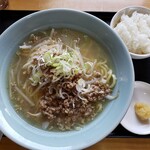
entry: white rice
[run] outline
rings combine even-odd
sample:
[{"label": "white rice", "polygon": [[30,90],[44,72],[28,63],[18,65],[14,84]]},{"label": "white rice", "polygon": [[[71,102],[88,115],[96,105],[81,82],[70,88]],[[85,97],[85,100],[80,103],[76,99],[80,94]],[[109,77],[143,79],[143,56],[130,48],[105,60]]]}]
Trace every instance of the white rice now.
[{"label": "white rice", "polygon": [[130,52],[136,53],[139,54],[145,54],[150,53],[150,15],[146,14],[139,14],[141,13],[134,12],[131,17],[130,17],[126,15],[125,14],[121,16],[121,20],[114,29],[119,35],[121,37],[128,48]]}]

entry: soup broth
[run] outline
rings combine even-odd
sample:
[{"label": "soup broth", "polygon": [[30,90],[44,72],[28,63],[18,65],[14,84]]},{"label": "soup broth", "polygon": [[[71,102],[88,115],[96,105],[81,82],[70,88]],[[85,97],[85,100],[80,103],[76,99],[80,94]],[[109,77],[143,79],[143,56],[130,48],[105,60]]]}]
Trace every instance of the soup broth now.
[{"label": "soup broth", "polygon": [[28,36],[26,40],[23,42],[12,61],[9,71],[9,89],[10,99],[15,110],[21,117],[31,124],[39,128],[46,130],[60,131],[77,130],[94,119],[103,109],[104,105],[109,97],[116,83],[116,77],[113,72],[107,55],[103,46],[98,43],[91,37],[83,33],[70,29],[66,29],[48,29],[43,31],[39,31]]}]

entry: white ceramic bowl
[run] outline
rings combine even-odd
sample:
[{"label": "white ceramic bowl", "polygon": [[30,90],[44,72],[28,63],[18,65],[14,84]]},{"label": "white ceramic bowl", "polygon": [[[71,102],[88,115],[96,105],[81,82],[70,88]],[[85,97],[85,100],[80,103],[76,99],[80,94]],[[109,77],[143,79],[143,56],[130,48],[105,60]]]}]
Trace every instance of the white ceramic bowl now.
[{"label": "white ceramic bowl", "polygon": [[[110,26],[113,28],[117,27],[116,26],[120,21],[121,16],[124,14],[130,16],[131,16],[133,12],[137,11],[139,13],[146,14],[150,14],[150,9],[148,8],[147,8],[140,6],[131,6],[123,8],[116,13],[113,17],[110,23]],[[150,53],[148,54],[137,54],[130,52],[131,57],[134,59],[142,59],[150,57]]]},{"label": "white ceramic bowl", "polygon": [[[0,91],[0,130],[13,141],[29,149],[44,150],[63,150],[82,149],[92,145],[106,137],[110,133],[115,129],[122,119],[126,112],[130,104],[133,91],[134,75],[134,71],[132,61],[127,49],[122,41],[116,33],[105,23],[99,19],[87,13],[79,11],[67,9],[51,9],[37,12],[23,18],[12,25],[5,31],[1,34],[0,39],[0,84],[1,82]],[[11,60],[15,53],[18,48],[19,44],[23,41],[26,36],[33,32],[47,27],[60,28],[71,28],[85,33],[91,36],[96,40],[102,44],[106,49],[105,53],[109,54],[117,79],[117,83],[114,89],[114,92],[117,92],[119,88],[119,96],[114,101],[110,101],[103,111],[91,122],[78,131],[54,132],[46,131],[37,128],[31,125],[22,119],[14,110],[10,102],[8,94],[8,70]]]}]

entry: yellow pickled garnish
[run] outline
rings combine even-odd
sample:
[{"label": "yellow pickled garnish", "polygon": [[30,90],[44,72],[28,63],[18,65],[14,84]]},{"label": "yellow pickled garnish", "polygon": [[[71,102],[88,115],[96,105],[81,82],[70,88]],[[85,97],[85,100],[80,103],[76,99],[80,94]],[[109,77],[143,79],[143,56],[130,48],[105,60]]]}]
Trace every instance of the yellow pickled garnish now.
[{"label": "yellow pickled garnish", "polygon": [[136,114],[141,120],[146,120],[150,118],[150,105],[145,103],[137,102],[134,106]]}]

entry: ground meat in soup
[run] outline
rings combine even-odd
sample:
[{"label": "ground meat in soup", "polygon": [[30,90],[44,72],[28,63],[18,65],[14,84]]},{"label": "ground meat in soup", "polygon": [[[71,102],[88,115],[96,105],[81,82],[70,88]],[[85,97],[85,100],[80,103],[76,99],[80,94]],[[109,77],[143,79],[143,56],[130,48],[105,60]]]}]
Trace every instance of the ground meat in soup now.
[{"label": "ground meat in soup", "polygon": [[19,48],[9,70],[9,89],[10,99],[17,113],[28,122],[34,126],[46,130],[59,131],[78,130],[88,123],[90,123],[102,111],[107,100],[107,96],[111,94],[116,83],[116,77],[110,64],[109,58],[104,52],[104,48],[92,38],[84,33],[69,29],[49,29],[35,33],[32,33],[23,43]]}]

